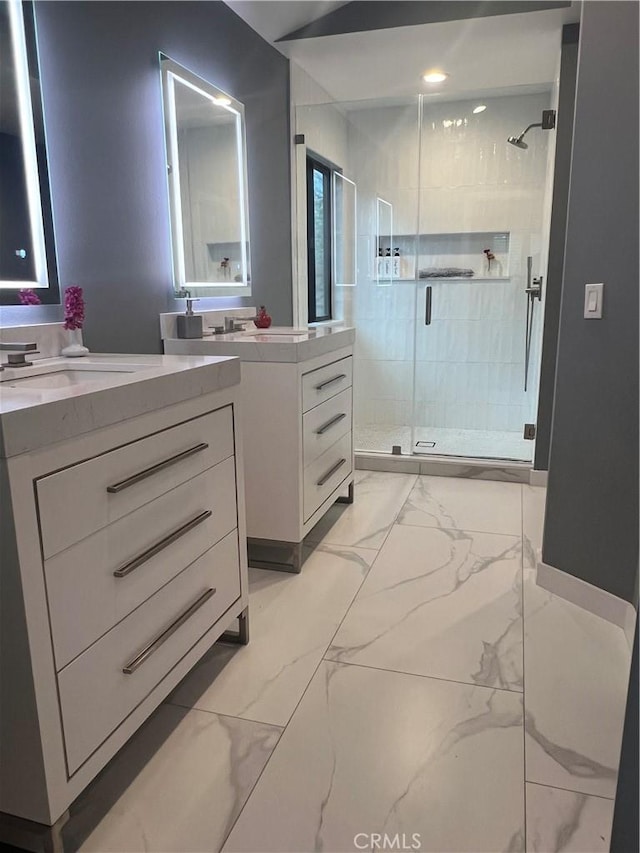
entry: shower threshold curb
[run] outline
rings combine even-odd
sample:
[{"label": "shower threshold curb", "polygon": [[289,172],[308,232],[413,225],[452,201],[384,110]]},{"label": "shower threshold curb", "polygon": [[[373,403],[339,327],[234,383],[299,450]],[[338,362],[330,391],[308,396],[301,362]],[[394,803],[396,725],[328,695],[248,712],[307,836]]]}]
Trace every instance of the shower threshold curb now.
[{"label": "shower threshold curb", "polygon": [[355,451],[356,470],[364,470],[426,475],[502,481],[529,484],[532,468],[531,463],[513,461],[443,456],[415,457],[378,452]]}]

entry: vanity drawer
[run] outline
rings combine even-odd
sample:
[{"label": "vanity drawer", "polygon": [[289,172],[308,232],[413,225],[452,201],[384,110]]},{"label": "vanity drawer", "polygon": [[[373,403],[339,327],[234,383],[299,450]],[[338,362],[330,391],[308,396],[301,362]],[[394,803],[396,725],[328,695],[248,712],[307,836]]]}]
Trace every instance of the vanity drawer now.
[{"label": "vanity drawer", "polygon": [[176,664],[240,596],[240,577],[237,530],[234,530],[77,658],[58,674],[59,693],[69,774],[73,773],[161,681]]},{"label": "vanity drawer", "polygon": [[[230,457],[224,461],[44,562],[44,566],[56,666],[58,671],[237,526],[235,458]],[[74,610],[73,620],[69,618],[69,601],[77,601],[82,605]]]},{"label": "vanity drawer", "polygon": [[340,438],[352,430],[352,389],[348,388],[325,402],[312,409],[303,415],[303,451],[304,467],[308,465],[335,443]]},{"label": "vanity drawer", "polygon": [[352,472],[352,435],[350,431],[340,439],[321,455],[304,469],[304,520],[306,521],[343,481]]},{"label": "vanity drawer", "polygon": [[227,406],[216,411],[152,435],[40,479],[37,483],[37,496],[40,519],[43,554],[46,559],[122,517],[233,454],[234,450],[232,406]]},{"label": "vanity drawer", "polygon": [[352,385],[352,356],[345,358],[302,375],[302,394],[303,412],[306,412]]}]

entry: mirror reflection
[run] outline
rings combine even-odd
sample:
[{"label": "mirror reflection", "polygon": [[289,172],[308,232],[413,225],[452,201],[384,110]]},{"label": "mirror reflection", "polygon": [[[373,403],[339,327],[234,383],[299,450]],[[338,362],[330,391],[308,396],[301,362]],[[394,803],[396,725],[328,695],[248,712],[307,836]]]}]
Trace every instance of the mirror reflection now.
[{"label": "mirror reflection", "polygon": [[13,0],[1,0],[0,5],[0,301],[4,304],[22,304],[21,291],[34,290],[33,302],[58,303],[59,299],[55,264],[44,128],[39,80],[33,11],[31,4],[22,4]]},{"label": "mirror reflection", "polygon": [[334,170],[333,175],[333,209],[334,281],[336,287],[355,286],[357,277],[356,254],[356,233],[357,227],[356,212],[357,188],[355,182]]},{"label": "mirror reflection", "polygon": [[175,285],[179,292],[186,290],[192,295],[247,295],[249,291],[249,259],[244,117],[242,104],[171,60],[161,58],[171,210]]}]

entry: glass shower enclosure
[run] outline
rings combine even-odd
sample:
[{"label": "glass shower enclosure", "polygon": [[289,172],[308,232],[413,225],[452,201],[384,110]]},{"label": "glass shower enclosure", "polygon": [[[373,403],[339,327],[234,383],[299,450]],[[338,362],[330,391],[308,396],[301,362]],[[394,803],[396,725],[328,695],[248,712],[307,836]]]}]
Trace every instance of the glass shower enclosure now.
[{"label": "glass shower enclosure", "polygon": [[[357,328],[354,394],[354,438],[356,451],[531,461],[534,443],[522,436],[536,419],[554,147],[553,133],[538,131],[525,151],[508,144],[507,138],[538,119],[554,98],[552,91],[528,91],[448,101],[426,97],[327,104],[297,107],[297,132],[304,133],[307,149],[334,163],[334,220],[339,231],[335,236],[334,318]],[[344,212],[345,187],[349,195],[348,213]]]}]

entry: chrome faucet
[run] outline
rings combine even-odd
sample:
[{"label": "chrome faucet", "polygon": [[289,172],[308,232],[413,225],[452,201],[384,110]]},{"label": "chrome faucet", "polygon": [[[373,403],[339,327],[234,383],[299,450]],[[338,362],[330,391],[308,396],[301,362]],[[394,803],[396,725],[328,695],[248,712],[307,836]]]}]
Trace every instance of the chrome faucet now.
[{"label": "chrome faucet", "polygon": [[31,366],[32,362],[27,361],[25,354],[27,352],[35,354],[39,352],[37,349],[37,343],[33,342],[22,343],[16,342],[0,342],[0,351],[8,351],[7,362],[0,365],[0,371],[4,370],[6,366],[11,368]]},{"label": "chrome faucet", "polygon": [[257,319],[257,315],[252,317],[224,317],[224,332],[243,331],[246,323],[250,322]]}]

